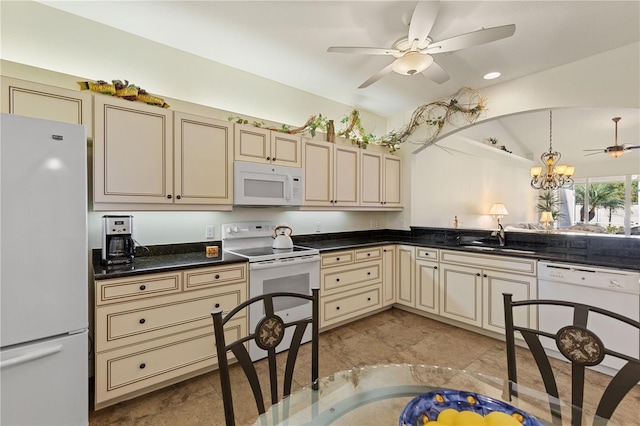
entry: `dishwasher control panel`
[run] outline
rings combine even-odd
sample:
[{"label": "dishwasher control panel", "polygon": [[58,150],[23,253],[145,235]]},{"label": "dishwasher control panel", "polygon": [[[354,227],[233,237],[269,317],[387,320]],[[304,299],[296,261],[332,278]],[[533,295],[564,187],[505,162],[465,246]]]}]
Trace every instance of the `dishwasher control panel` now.
[{"label": "dishwasher control panel", "polygon": [[538,263],[538,279],[546,281],[555,282],[607,289],[616,290],[636,294],[640,294],[640,272],[616,270],[615,269],[591,267],[586,265],[569,264],[546,262],[542,261]]}]

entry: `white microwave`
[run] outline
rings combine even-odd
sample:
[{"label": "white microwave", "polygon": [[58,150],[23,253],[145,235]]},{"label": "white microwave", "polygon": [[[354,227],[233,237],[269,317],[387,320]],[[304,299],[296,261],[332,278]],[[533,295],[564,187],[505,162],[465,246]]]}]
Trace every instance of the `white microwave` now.
[{"label": "white microwave", "polygon": [[299,206],[303,204],[303,168],[297,168],[239,161],[234,161],[234,205],[261,206]]}]

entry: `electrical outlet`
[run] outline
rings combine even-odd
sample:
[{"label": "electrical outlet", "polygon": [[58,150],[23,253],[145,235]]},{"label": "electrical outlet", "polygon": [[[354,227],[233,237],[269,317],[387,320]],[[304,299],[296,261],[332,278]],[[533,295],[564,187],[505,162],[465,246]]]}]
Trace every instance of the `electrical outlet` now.
[{"label": "electrical outlet", "polygon": [[370,222],[370,229],[377,229],[378,227],[378,223],[376,219],[371,219]]},{"label": "electrical outlet", "polygon": [[207,225],[205,229],[206,238],[209,239],[215,238],[214,237],[214,229],[213,225]]},{"label": "electrical outlet", "polygon": [[316,232],[321,232],[321,226],[320,222],[316,222]]}]

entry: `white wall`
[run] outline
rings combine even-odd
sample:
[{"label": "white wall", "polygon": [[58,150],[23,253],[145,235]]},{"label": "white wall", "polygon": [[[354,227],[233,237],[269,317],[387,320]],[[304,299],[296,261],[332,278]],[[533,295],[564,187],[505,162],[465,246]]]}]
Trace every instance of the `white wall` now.
[{"label": "white wall", "polygon": [[[388,219],[390,227],[399,227],[402,223],[417,226],[452,226],[453,216],[457,215],[464,228],[495,228],[495,222],[487,213],[492,202],[503,202],[511,214],[502,223],[536,221],[535,208],[537,192],[529,188],[529,163],[514,161],[508,164],[499,159],[482,157],[448,148],[452,156],[434,145],[414,155],[412,160],[404,163],[411,166],[410,177],[411,208]],[[640,43],[635,43],[611,51],[522,78],[494,85],[484,90],[488,103],[488,109],[477,123],[488,118],[524,111],[560,107],[588,107],[597,106],[640,107]],[[627,161],[618,161],[614,164],[585,168],[579,173],[615,175],[640,172],[640,164]],[[407,122],[413,110],[388,119],[389,130],[398,129]],[[447,146],[446,134],[458,127],[447,125],[442,132],[440,145]],[[419,128],[410,140],[419,141],[425,137]],[[402,150],[416,151],[416,145],[407,145]],[[467,125],[461,121],[458,126]]]}]

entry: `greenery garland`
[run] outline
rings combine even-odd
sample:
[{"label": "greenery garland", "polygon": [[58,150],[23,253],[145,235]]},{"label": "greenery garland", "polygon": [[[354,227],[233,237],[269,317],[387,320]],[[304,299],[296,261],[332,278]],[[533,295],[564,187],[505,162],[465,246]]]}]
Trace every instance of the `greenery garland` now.
[{"label": "greenery garland", "polygon": [[[350,140],[361,148],[366,149],[368,144],[372,143],[383,146],[393,153],[400,147],[419,126],[426,124],[430,130],[424,140],[415,143],[430,146],[439,135],[446,122],[453,125],[453,116],[463,115],[469,123],[474,123],[486,107],[486,99],[475,89],[464,87],[457,92],[449,101],[437,101],[422,105],[414,111],[408,124],[398,131],[392,131],[383,136],[379,137],[365,131],[361,122],[360,113],[357,109],[353,109],[350,114],[342,117],[340,122],[347,127],[337,132],[337,135]],[[264,127],[264,122],[251,122],[255,126],[291,134],[308,133],[313,137],[317,130],[326,131],[329,120],[321,114],[310,116],[304,125],[294,128],[284,124],[280,127]],[[249,124],[248,120],[238,117],[229,116],[229,120],[241,124]]]}]

